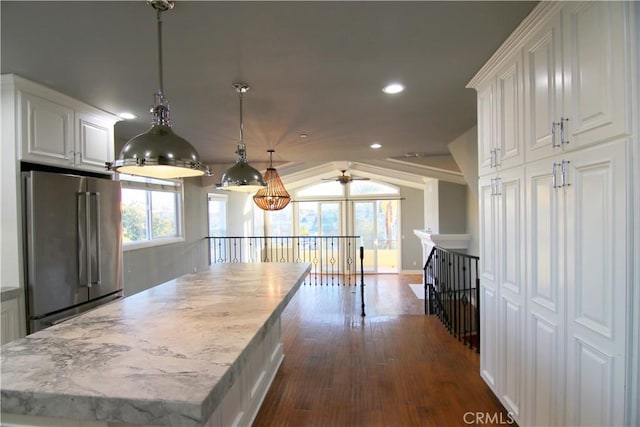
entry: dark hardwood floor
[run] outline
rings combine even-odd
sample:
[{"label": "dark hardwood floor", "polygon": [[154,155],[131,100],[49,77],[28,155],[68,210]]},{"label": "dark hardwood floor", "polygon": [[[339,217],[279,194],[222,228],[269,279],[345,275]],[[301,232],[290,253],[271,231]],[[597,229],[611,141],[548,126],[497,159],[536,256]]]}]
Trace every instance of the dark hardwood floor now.
[{"label": "dark hardwood floor", "polygon": [[476,413],[497,415],[504,425],[509,419],[504,409],[479,376],[479,355],[449,335],[436,318],[423,315],[423,301],[416,298],[409,287],[408,283],[420,283],[420,276],[392,275],[365,276],[367,317],[361,318],[359,289],[355,287],[303,285],[282,314],[282,327],[285,357],[253,426],[316,426],[320,427],[361,426],[463,426],[476,419]]}]

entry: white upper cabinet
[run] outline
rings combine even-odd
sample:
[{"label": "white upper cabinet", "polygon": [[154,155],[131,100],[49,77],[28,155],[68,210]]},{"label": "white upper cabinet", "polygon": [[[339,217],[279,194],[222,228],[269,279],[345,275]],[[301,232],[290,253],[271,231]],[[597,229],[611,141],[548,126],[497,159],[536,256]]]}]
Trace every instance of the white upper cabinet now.
[{"label": "white upper cabinet", "polygon": [[478,131],[478,150],[479,174],[482,175],[494,171],[495,165],[495,115],[494,102],[495,82],[492,80],[477,90],[477,109]]},{"label": "white upper cabinet", "polygon": [[105,173],[105,163],[114,160],[114,124],[119,120],[116,116],[100,110],[33,82],[13,75],[2,75],[3,95],[11,96],[15,101],[15,107],[18,112],[15,117],[17,151],[19,160],[68,168],[86,170]]},{"label": "white upper cabinet", "polygon": [[630,59],[626,41],[630,36],[628,32],[629,2],[591,2],[569,3],[563,10],[563,38],[564,114],[568,120],[566,133],[566,149],[575,149],[588,145],[630,135],[631,131],[631,121],[629,115],[631,103]]},{"label": "white upper cabinet", "polygon": [[111,162],[114,158],[114,121],[110,118],[105,118],[104,115],[84,111],[86,112],[76,112],[77,137],[76,150],[74,154],[74,158],[76,166],[94,168],[104,170],[105,162]]},{"label": "white upper cabinet", "polygon": [[523,65],[522,56],[519,51],[512,60],[508,60],[498,72],[496,79],[496,120],[495,124],[496,134],[495,155],[494,153],[495,163],[498,168],[505,169],[522,164],[524,157],[523,138],[524,134],[523,115]]},{"label": "white upper cabinet", "polygon": [[495,77],[477,90],[478,131],[479,175],[494,173],[523,163],[524,156],[523,139],[524,134],[523,119],[523,64],[521,55],[516,55],[511,59],[505,62],[497,72]]},{"label": "white upper cabinet", "polygon": [[556,154],[562,147],[562,133],[560,127],[564,122],[562,116],[562,99],[561,24],[560,14],[556,14],[532,35],[524,47],[525,87],[525,110],[526,118],[525,122],[526,160],[531,161]]},{"label": "white upper cabinet", "polygon": [[20,92],[21,116],[22,156],[34,161],[41,160],[66,163],[74,150],[73,129],[74,112],[72,108],[26,92]]}]

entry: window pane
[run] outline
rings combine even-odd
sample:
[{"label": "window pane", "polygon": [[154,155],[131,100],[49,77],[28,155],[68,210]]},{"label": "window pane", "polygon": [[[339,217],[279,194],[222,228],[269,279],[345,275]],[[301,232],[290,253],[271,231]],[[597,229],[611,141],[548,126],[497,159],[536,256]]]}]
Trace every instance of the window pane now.
[{"label": "window pane", "polygon": [[226,213],[227,207],[227,203],[226,199],[222,199],[212,198],[210,195],[208,204],[209,226],[209,236],[214,236],[221,237],[227,235],[227,217]]},{"label": "window pane", "polygon": [[377,203],[378,217],[377,215],[378,225],[377,229],[378,231],[378,245],[380,249],[397,249],[397,228],[398,224],[397,217],[397,209],[398,201],[386,200],[384,201],[378,201]]},{"label": "window pane", "polygon": [[168,237],[173,237],[178,236],[177,228],[176,193],[152,191],[151,194],[151,202],[152,210],[151,214],[152,232],[153,238]]},{"label": "window pane", "polygon": [[396,188],[389,185],[371,181],[351,181],[349,191],[351,195],[372,195],[376,194],[378,195],[383,194],[387,195],[394,194],[399,194],[399,190]]},{"label": "window pane", "polygon": [[123,243],[144,241],[149,239],[147,223],[147,213],[148,209],[147,202],[147,191],[143,190],[131,189],[123,188],[121,192],[122,225],[123,231]]},{"label": "window pane", "polygon": [[298,204],[299,216],[299,235],[305,235],[318,236],[318,206],[317,202],[302,202]]},{"label": "window pane", "polygon": [[312,196],[310,197],[319,196],[343,196],[343,185],[338,182],[334,181],[330,181],[325,183],[315,185],[302,189],[297,192],[297,196],[299,197]]},{"label": "window pane", "polygon": [[335,236],[340,235],[340,226],[339,203],[321,203],[321,225],[322,231],[321,235],[326,236]]},{"label": "window pane", "polygon": [[288,204],[284,209],[277,211],[271,211],[266,213],[267,215],[269,226],[269,236],[289,236],[293,235],[292,208],[292,204]]}]

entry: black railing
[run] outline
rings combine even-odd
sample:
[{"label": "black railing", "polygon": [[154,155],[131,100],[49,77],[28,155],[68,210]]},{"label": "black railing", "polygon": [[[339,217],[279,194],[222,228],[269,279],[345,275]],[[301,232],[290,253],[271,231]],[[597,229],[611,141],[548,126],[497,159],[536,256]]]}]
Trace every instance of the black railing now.
[{"label": "black railing", "polygon": [[[311,271],[304,281],[304,285],[337,286],[357,286],[357,255],[359,236],[283,236],[215,237],[209,236],[210,258],[211,263],[235,263],[246,262],[250,263],[277,262],[311,263]],[[363,248],[360,246],[360,278],[362,306],[362,316],[365,316],[363,258],[364,260]]]},{"label": "black railing", "polygon": [[480,344],[480,320],[479,313],[480,293],[478,270],[478,257],[451,251],[436,246],[432,250],[424,267],[425,299],[425,314],[433,314],[437,316],[450,333],[470,347],[479,352]]}]

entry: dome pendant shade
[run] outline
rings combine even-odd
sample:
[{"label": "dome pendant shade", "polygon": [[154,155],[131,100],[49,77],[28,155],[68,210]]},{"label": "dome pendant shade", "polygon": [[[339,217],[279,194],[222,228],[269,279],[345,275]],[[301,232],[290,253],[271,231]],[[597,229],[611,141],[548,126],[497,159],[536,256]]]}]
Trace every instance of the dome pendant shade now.
[{"label": "dome pendant shade", "polygon": [[120,173],[158,178],[174,178],[198,176],[205,174],[203,166],[199,160],[198,154],[192,145],[187,141],[173,132],[170,126],[155,124],[146,132],[138,135],[127,142],[121,150],[119,159],[115,161],[113,169]]},{"label": "dome pendant shade", "polygon": [[248,164],[243,146],[245,144],[239,144],[238,151],[240,157],[236,164],[230,168],[222,175],[220,184],[218,189],[253,193],[260,189],[264,188],[266,185],[260,172]]},{"label": "dome pendant shade", "polygon": [[239,94],[240,138],[236,152],[238,159],[235,165],[229,168],[221,177],[221,182],[216,188],[223,190],[246,192],[253,193],[266,186],[261,173],[256,169],[249,165],[246,156],[246,145],[244,144],[243,107],[243,94],[249,90],[249,86],[244,83],[235,83],[233,86]]},{"label": "dome pendant shade", "polygon": [[268,168],[265,174],[265,180],[267,183],[267,187],[259,190],[253,197],[254,203],[260,208],[264,210],[273,211],[281,210],[287,206],[292,198],[286,190],[277,172],[274,168]]},{"label": "dome pendant shade", "polygon": [[148,3],[157,11],[159,89],[155,96],[155,103],[151,110],[152,116],[152,127],[147,131],[134,137],[125,144],[119,154],[118,159],[111,163],[107,163],[107,168],[120,173],[157,178],[177,178],[199,176],[204,175],[208,170],[201,162],[196,149],[187,141],[174,133],[171,127],[169,106],[163,92],[162,53],[162,29],[161,12],[174,8],[173,0],[149,0]]}]

